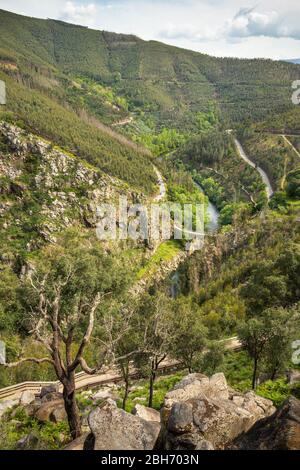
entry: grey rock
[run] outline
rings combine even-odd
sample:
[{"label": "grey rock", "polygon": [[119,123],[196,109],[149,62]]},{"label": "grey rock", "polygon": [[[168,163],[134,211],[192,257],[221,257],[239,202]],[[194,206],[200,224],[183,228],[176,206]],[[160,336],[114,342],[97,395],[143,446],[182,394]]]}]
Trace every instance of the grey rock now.
[{"label": "grey rock", "polygon": [[33,403],[35,400],[35,394],[32,392],[28,391],[24,391],[21,395],[20,400],[20,404],[23,405],[27,405]]},{"label": "grey rock", "polygon": [[187,402],[181,403],[175,403],[172,407],[168,422],[168,431],[180,434],[191,431],[193,426],[193,409],[192,404]]},{"label": "grey rock", "polygon": [[160,424],[156,422],[150,422],[142,419],[117,408],[116,404],[112,401],[105,403],[103,407],[98,407],[90,413],[88,421],[91,431],[93,437],[89,436],[89,442],[94,441],[94,450],[152,450],[156,444],[160,431]]},{"label": "grey rock", "polygon": [[300,450],[300,401],[294,397],[290,397],[274,414],[258,421],[256,423],[250,430],[236,438],[232,445],[228,448],[235,450]]},{"label": "grey rock", "polygon": [[142,405],[138,404],[136,404],[132,411],[132,414],[147,421],[152,421],[160,423],[160,413],[152,408],[146,407]]},{"label": "grey rock", "polygon": [[288,374],[288,380],[290,385],[296,384],[300,382],[300,371],[298,370],[290,370]]},{"label": "grey rock", "polygon": [[58,392],[51,392],[46,394],[42,397],[41,402],[44,403],[54,401],[61,400],[63,397],[62,393]]},{"label": "grey rock", "polygon": [[40,394],[40,398],[42,398],[49,393],[52,393],[59,392],[59,385],[57,384],[53,384],[43,387],[42,388]]},{"label": "grey rock", "polygon": [[30,433],[19,440],[16,445],[17,450],[33,450],[37,448],[39,442],[38,438],[34,434]]},{"label": "grey rock", "polygon": [[50,417],[50,421],[56,423],[56,424],[65,421],[67,421],[67,414],[65,410],[64,404],[62,404],[58,406],[51,412],[49,419]]},{"label": "grey rock", "polygon": [[229,390],[224,374],[216,374],[209,378],[200,374],[191,374],[179,382],[174,389],[166,395],[164,405],[161,411],[162,424],[161,441],[161,447],[167,450],[178,450],[223,449],[238,436],[243,432],[247,432],[256,421],[272,414],[274,410],[272,402],[256,395],[252,392],[242,394]]},{"label": "grey rock", "polygon": [[9,410],[15,406],[19,404],[19,400],[13,399],[15,400],[7,400],[0,402],[0,420],[4,414]]}]

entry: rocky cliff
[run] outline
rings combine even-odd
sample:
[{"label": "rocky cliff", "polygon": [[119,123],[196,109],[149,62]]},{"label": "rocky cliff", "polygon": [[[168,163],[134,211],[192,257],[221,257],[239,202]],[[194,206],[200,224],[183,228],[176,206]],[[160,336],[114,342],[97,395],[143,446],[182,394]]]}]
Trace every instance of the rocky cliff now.
[{"label": "rocky cliff", "polygon": [[96,208],[99,203],[117,201],[120,195],[126,195],[130,202],[143,199],[142,194],[133,193],[125,183],[102,172],[98,169],[42,139],[4,121],[0,125],[0,227],[2,247],[2,258],[9,257],[18,250],[32,251],[38,248],[45,242],[55,242],[57,234],[68,227],[78,224],[84,228],[94,228],[96,224]]}]

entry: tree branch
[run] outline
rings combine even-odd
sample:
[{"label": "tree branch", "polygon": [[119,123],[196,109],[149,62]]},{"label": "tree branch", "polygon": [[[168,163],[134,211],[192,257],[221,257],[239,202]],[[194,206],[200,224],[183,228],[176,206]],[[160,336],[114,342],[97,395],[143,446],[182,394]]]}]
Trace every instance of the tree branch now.
[{"label": "tree branch", "polygon": [[35,358],[25,358],[13,363],[3,364],[4,367],[9,368],[13,368],[18,366],[24,363],[29,362],[35,363],[37,364],[48,363],[52,365],[54,365],[54,361],[49,358],[43,358],[39,359]]}]

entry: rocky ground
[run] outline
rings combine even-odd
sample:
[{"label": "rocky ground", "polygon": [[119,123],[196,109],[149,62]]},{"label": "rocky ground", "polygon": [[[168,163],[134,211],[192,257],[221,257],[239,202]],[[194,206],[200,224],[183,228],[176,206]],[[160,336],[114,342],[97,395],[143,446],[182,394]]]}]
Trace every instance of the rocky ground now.
[{"label": "rocky ground", "polygon": [[191,374],[182,379],[166,396],[160,413],[140,405],[136,405],[131,415],[119,409],[113,400],[108,399],[104,405],[93,410],[87,419],[91,433],[85,438],[81,438],[69,446],[69,450],[80,449],[83,443],[83,449],[112,450],[137,449],[144,450],[212,450],[257,448],[262,449],[300,449],[300,402],[294,398],[287,400],[277,412],[271,401],[258,396],[253,391],[243,394],[230,389],[223,374],[219,373],[209,378],[201,374]]},{"label": "rocky ground", "polygon": [[[136,403],[131,413],[125,412],[116,405],[120,395],[120,385],[109,384],[96,391],[87,391],[79,394],[78,401],[81,410],[83,435],[65,447],[68,437],[62,430],[67,429],[66,418],[62,396],[54,386],[44,387],[38,397],[29,392],[24,392],[19,400],[11,400],[0,404],[0,420],[9,420],[11,426],[17,430],[23,425],[18,419],[21,415],[34,420],[41,428],[49,423],[61,431],[56,434],[56,438],[59,442],[57,447],[69,450],[220,450],[229,449],[233,450],[254,449],[258,450],[293,449],[300,449],[300,401],[291,396],[281,407],[276,410],[271,401],[257,395],[253,392],[241,393],[230,388],[223,373],[218,373],[210,377],[197,373],[184,376],[166,395],[160,411]],[[41,444],[36,434],[32,432],[21,436],[15,447],[21,450],[41,448]]]}]

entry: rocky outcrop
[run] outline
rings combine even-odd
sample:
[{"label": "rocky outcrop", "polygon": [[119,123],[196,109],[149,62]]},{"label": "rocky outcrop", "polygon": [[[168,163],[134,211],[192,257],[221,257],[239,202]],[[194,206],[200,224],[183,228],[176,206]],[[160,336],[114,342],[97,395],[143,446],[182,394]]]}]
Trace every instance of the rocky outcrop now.
[{"label": "rocky outcrop", "polygon": [[152,408],[146,407],[142,405],[138,404],[137,403],[132,411],[132,414],[140,418],[146,420],[144,421],[156,422],[160,423],[160,413]]},{"label": "rocky outcrop", "polygon": [[32,392],[28,391],[24,391],[21,395],[20,400],[20,405],[29,405],[35,401],[35,394]]},{"label": "rocky outcrop", "polygon": [[35,414],[35,418],[40,422],[44,423],[50,421],[56,423],[67,420],[67,416],[65,411],[64,404],[63,400],[58,400],[48,401],[42,404],[38,409]]},{"label": "rocky outcrop", "polygon": [[228,388],[226,380],[223,374],[216,374],[210,378],[200,374],[190,374],[177,384],[173,390],[166,395],[164,405],[161,411],[162,429],[160,446],[167,450],[186,450],[223,449],[239,435],[249,430],[256,421],[272,414],[275,410],[271,401],[261,398],[250,392],[244,395],[234,392]]},{"label": "rocky outcrop", "polygon": [[14,407],[19,404],[19,400],[17,400],[11,399],[13,400],[9,400],[1,401],[0,404],[0,420],[4,414]]},{"label": "rocky outcrop", "polygon": [[238,437],[230,448],[234,450],[300,450],[300,401],[293,397],[290,397],[273,415],[259,421],[247,432]]},{"label": "rocky outcrop", "polygon": [[[35,228],[39,235],[40,240],[32,241],[26,248],[30,251],[36,249],[42,242],[56,243],[56,234],[78,222],[91,228],[95,228],[98,221],[96,210],[100,203],[112,203],[118,201],[119,196],[126,196],[129,202],[136,200],[141,200],[145,197],[140,193],[131,191],[123,182],[106,174],[75,156],[55,146],[41,138],[33,135],[16,126],[0,121],[0,139],[6,147],[6,151],[0,152],[0,173],[5,183],[1,185],[0,196],[2,193],[6,197],[0,203],[0,228],[6,230],[13,224],[20,225],[22,221],[14,220],[10,213],[14,206],[19,206],[25,194],[32,195],[41,202],[39,210],[40,218]],[[30,180],[28,187],[23,183]],[[27,213],[29,218],[34,214]]]},{"label": "rocky outcrop", "polygon": [[160,431],[160,424],[153,421],[147,421],[137,416],[135,416],[117,408],[116,403],[109,399],[102,407],[98,407],[91,412],[88,419],[91,434],[87,439],[85,445],[85,449],[103,450],[151,450],[155,447]]}]

